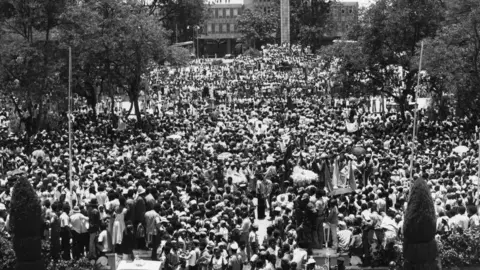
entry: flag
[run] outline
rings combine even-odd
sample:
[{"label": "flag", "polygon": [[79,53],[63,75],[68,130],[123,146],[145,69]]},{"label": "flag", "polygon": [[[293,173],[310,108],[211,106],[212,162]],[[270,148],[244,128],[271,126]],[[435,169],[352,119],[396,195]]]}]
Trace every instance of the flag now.
[{"label": "flag", "polygon": [[356,189],[356,185],[354,173],[352,163],[352,161],[349,161],[349,168],[348,181],[351,188],[354,192]]},{"label": "flag", "polygon": [[335,160],[333,165],[333,169],[332,184],[334,189],[338,187],[338,185],[340,178],[340,173],[339,169],[338,160]]},{"label": "flag", "polygon": [[325,184],[327,188],[329,193],[333,191],[334,189],[334,187],[332,181],[333,180],[330,173],[330,165],[329,165],[327,160],[326,160],[324,165],[323,166],[323,171],[325,179]]},{"label": "flag", "polygon": [[357,121],[352,122],[354,123],[350,123],[346,121],[345,121],[345,125],[346,125],[347,132],[352,133],[357,132],[359,128],[359,126],[357,122]]}]

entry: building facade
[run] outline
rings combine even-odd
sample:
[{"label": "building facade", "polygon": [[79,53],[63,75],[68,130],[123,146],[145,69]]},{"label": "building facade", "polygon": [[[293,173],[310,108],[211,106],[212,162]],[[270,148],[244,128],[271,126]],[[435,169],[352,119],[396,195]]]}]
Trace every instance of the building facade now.
[{"label": "building facade", "polygon": [[209,16],[204,25],[198,37],[200,55],[206,58],[215,56],[222,57],[227,54],[236,54],[235,48],[237,41],[241,36],[237,28],[237,17],[242,13],[244,6],[242,0],[216,0],[210,7],[209,12]]},{"label": "building facade", "polygon": [[332,30],[331,37],[336,38],[344,38],[352,27],[357,24],[358,20],[359,12],[359,2],[335,2],[330,9],[330,14],[332,22]]}]

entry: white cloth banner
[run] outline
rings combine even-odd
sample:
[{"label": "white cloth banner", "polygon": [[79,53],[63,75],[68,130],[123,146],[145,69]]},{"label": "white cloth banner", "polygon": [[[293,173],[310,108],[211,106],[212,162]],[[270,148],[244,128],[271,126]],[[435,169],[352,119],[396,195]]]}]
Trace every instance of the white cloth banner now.
[{"label": "white cloth banner", "polygon": [[356,121],[352,123],[346,122],[348,121],[345,121],[345,125],[346,125],[347,132],[352,133],[358,131],[359,127],[358,122]]}]

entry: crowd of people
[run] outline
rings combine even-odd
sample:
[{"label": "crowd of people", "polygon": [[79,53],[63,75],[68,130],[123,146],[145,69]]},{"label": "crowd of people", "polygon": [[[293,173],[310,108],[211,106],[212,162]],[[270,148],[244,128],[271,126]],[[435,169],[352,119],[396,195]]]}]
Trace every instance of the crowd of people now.
[{"label": "crowd of people", "polygon": [[[9,237],[9,209],[13,186],[19,177],[29,178],[41,201],[45,236],[49,241],[54,259],[97,258],[111,252],[133,258],[133,250],[151,250],[151,260],[163,260],[163,269],[190,269],[194,270],[221,269],[311,269],[315,262],[311,257],[313,250],[329,248],[347,258],[350,264],[372,265],[377,249],[393,250],[402,237],[403,215],[408,203],[408,191],[411,179],[421,177],[427,180],[435,203],[438,237],[480,226],[477,208],[479,203],[476,136],[468,120],[451,116],[443,121],[431,121],[423,114],[419,113],[418,132],[412,176],[410,170],[413,123],[408,115],[405,120],[397,113],[371,113],[367,105],[357,102],[347,106],[334,104],[323,86],[315,83],[318,72],[314,69],[278,69],[278,60],[239,58],[230,64],[217,66],[204,62],[166,74],[161,83],[150,114],[146,108],[143,116],[151,127],[145,131],[134,127],[133,121],[119,116],[121,124],[112,122],[111,116],[102,112],[76,112],[73,124],[73,156],[69,156],[68,134],[63,130],[42,131],[29,141],[29,147],[18,137],[10,135],[1,153],[0,227],[1,236]],[[271,47],[272,59],[282,55],[282,48]],[[290,60],[299,62],[311,60],[311,56],[301,55]],[[317,175],[310,179],[301,179],[308,172]],[[70,182],[69,165],[71,159],[73,173]],[[181,107],[181,99],[191,102]],[[253,67],[243,68],[247,62]]]}]

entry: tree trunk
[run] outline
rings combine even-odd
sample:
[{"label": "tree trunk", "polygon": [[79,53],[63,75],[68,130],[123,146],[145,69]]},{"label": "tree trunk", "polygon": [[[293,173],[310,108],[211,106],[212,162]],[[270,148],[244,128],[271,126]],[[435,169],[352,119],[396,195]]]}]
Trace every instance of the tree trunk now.
[{"label": "tree trunk", "polygon": [[133,108],[134,104],[131,98],[130,102],[130,104],[131,102],[130,107],[127,113],[127,119],[129,115],[130,115]]},{"label": "tree trunk", "polygon": [[135,113],[137,120],[137,122],[141,123],[142,119],[141,116],[141,112],[139,106],[138,100],[138,96],[135,96],[133,100],[133,102],[135,109]]}]

